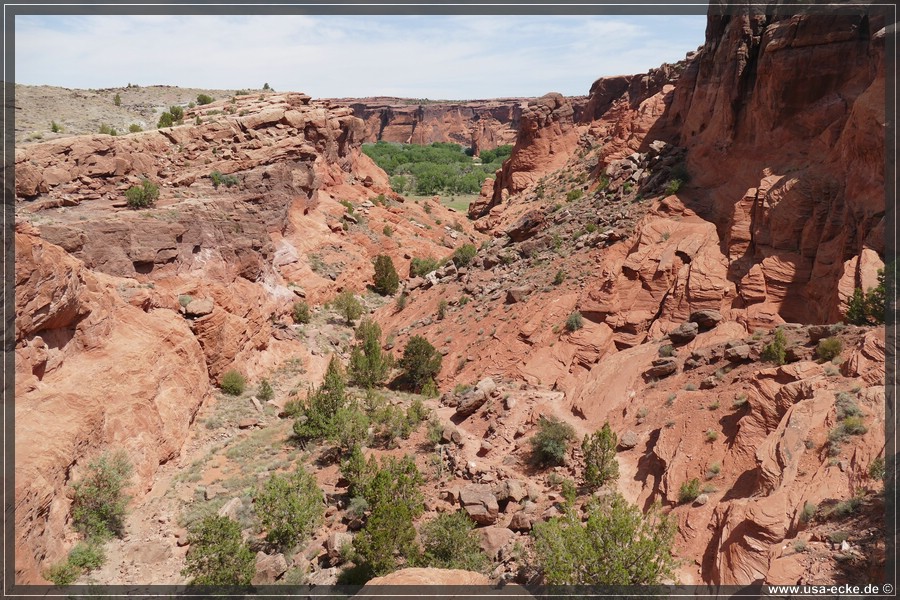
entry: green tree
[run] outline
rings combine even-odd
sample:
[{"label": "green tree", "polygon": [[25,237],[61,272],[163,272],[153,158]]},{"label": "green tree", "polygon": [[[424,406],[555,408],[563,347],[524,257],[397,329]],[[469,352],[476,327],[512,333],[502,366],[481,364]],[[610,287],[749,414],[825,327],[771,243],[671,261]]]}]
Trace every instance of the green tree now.
[{"label": "green tree", "polygon": [[865,297],[861,288],[855,288],[852,296],[848,304],[848,308],[844,319],[849,323],[856,325],[863,325],[867,323],[867,319],[865,301]]},{"label": "green tree", "polygon": [[[370,572],[376,575],[382,575],[397,569],[403,561],[414,563],[418,555],[418,548],[415,543],[416,534],[413,522],[424,510],[422,493],[420,489],[423,479],[412,458],[407,455],[400,459],[389,457],[382,461],[380,468],[361,483],[360,495],[372,510],[363,530],[354,538],[353,547]],[[365,470],[372,473],[372,458]]]},{"label": "green tree", "polygon": [[333,308],[339,312],[345,318],[348,325],[352,325],[354,320],[360,317],[363,311],[363,307],[355,295],[349,290],[345,290],[334,299],[332,303]]},{"label": "green tree", "polygon": [[441,266],[441,263],[437,259],[430,257],[423,258],[413,257],[410,263],[410,277],[421,277],[435,270]]},{"label": "green tree", "polygon": [[475,524],[464,512],[459,511],[452,513],[444,513],[421,527],[420,533],[423,549],[419,562],[422,566],[446,569],[459,569],[478,572],[483,572],[490,564],[488,557],[481,548],[479,538],[474,529]]},{"label": "green tree", "polygon": [[392,260],[388,255],[380,255],[375,258],[374,265],[375,272],[374,281],[374,288],[376,292],[382,295],[392,295],[397,292],[399,285],[399,277]]},{"label": "green tree", "polygon": [[183,121],[184,113],[184,109],[180,106],[175,105],[170,107],[168,112],[171,114],[174,121],[179,123]]},{"label": "green tree", "polygon": [[877,271],[877,284],[875,288],[871,288],[866,295],[865,301],[866,307],[866,313],[871,322],[877,324],[881,324],[885,322],[885,270],[882,268]]},{"label": "green tree", "polygon": [[113,100],[115,106],[120,106],[121,104],[121,99],[120,94],[116,93]]},{"label": "green tree", "polygon": [[673,576],[676,563],[671,554],[677,524],[662,513],[656,505],[645,515],[616,493],[598,500],[590,501],[586,507],[587,519],[584,525],[574,509],[563,515],[535,525],[532,533],[535,543],[535,553],[546,582],[551,585],[656,585]]},{"label": "green tree", "polygon": [[163,112],[158,121],[157,128],[173,127],[175,120],[173,116],[170,112],[166,111],[167,112]]},{"label": "green tree", "polygon": [[558,465],[563,463],[569,444],[575,437],[575,429],[570,425],[553,417],[547,418],[542,416],[539,422],[539,431],[530,441],[538,463],[545,465]]},{"label": "green tree", "polygon": [[584,475],[585,481],[589,487],[595,489],[610,481],[614,481],[618,478],[619,472],[618,464],[615,457],[616,453],[617,437],[610,427],[607,421],[601,429],[589,437],[585,435],[582,445],[582,452],[585,462]]},{"label": "green tree", "polygon": [[266,541],[281,549],[289,549],[306,538],[322,523],[324,512],[323,494],[319,488],[314,477],[298,465],[296,471],[288,475],[272,475],[255,497],[256,512],[266,532]]},{"label": "green tree", "polygon": [[205,94],[199,94],[197,97],[197,105],[204,105],[212,103],[215,99],[210,96]]},{"label": "green tree", "polygon": [[356,344],[351,351],[349,372],[351,378],[357,385],[368,388],[376,387],[382,385],[386,379],[392,367],[392,357],[387,353],[382,351],[381,344],[381,329],[377,323],[365,318],[356,329],[356,337],[360,343]]},{"label": "green tree", "polygon": [[189,549],[185,559],[186,565],[181,575],[192,577],[191,585],[214,586],[249,585],[255,573],[255,557],[248,546],[242,541],[240,525],[232,519],[222,516],[208,516],[189,532]]},{"label": "green tree", "polygon": [[323,383],[313,392],[309,395],[302,415],[294,422],[293,429],[294,433],[302,439],[310,439],[315,440],[330,437],[334,432],[334,415],[346,405],[345,378],[337,357],[332,356],[327,369]]},{"label": "green tree", "polygon": [[422,389],[425,384],[431,380],[440,372],[442,360],[441,354],[424,337],[416,335],[411,338],[404,350],[403,356],[399,362],[399,366],[404,372],[404,376],[416,390]]},{"label": "green tree", "polygon": [[274,395],[274,391],[268,379],[265,378],[260,381],[258,386],[257,395],[260,400],[265,401],[271,400]]},{"label": "green tree", "polygon": [[127,505],[129,499],[123,492],[132,475],[132,467],[125,452],[120,450],[112,453],[105,452],[88,464],[85,477],[73,486],[74,490],[72,516],[74,528],[89,539],[104,539],[121,534]]}]

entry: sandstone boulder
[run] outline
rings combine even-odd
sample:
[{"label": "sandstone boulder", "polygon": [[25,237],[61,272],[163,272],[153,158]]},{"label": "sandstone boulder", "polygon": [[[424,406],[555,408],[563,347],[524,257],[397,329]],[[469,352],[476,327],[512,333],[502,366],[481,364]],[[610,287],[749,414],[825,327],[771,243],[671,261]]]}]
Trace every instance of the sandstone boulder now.
[{"label": "sandstone boulder", "polygon": [[283,554],[269,555],[261,551],[256,554],[256,573],[253,578],[251,583],[254,585],[260,585],[271,584],[278,580],[287,571],[288,567],[287,562]]},{"label": "sandstone boulder", "polygon": [[468,515],[477,523],[481,525],[491,525],[495,523],[499,514],[499,506],[495,497],[489,486],[485,485],[471,485],[461,489],[459,493],[459,500],[461,505]]},{"label": "sandstone boulder", "polygon": [[492,526],[478,529],[477,531],[480,536],[480,544],[482,549],[491,560],[496,560],[502,548],[515,538],[515,533],[510,529],[503,527]]},{"label": "sandstone boulder", "polygon": [[639,439],[638,434],[631,430],[628,430],[623,434],[619,440],[618,445],[619,450],[628,450],[633,448],[637,446]]},{"label": "sandstone boulder", "polygon": [[647,378],[662,378],[667,377],[673,374],[677,371],[677,363],[674,359],[668,358],[661,358],[653,360],[651,368],[644,373]]},{"label": "sandstone boulder", "polygon": [[702,310],[691,313],[689,321],[697,324],[701,330],[706,330],[714,328],[723,320],[723,316],[719,311],[713,310]]},{"label": "sandstone boulder", "polygon": [[687,322],[681,324],[679,327],[669,333],[668,335],[673,344],[684,344],[690,341],[696,337],[699,331],[699,325],[694,322]]},{"label": "sandstone boulder", "polygon": [[185,317],[190,318],[198,318],[212,313],[214,306],[212,299],[193,299],[183,309]]}]

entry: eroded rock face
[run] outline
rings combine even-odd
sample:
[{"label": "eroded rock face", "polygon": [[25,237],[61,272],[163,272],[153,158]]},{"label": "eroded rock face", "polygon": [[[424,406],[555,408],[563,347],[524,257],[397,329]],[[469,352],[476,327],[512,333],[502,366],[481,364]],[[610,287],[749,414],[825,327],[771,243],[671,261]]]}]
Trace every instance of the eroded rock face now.
[{"label": "eroded rock face", "polygon": [[131,491],[143,493],[148,487],[159,464],[177,456],[195,413],[208,393],[209,383],[202,349],[190,331],[188,323],[177,311],[157,310],[147,312],[128,303],[116,287],[136,284],[92,273],[62,249],[39,238],[36,231],[23,224],[16,233],[16,327],[16,576],[18,581],[39,581],[41,567],[62,560],[67,549],[59,542],[64,536],[71,503],[64,490],[84,474],[85,464],[108,448],[125,450],[136,471]]},{"label": "eroded rock face", "polygon": [[748,303],[772,303],[786,321],[829,322],[837,321],[854,287],[874,286],[874,271],[883,255],[884,182],[884,16],[877,11],[769,17],[756,9],[729,17],[709,16],[706,44],[680,80],[665,120],[682,122],[680,138],[689,148],[687,165],[696,186],[708,191],[713,200],[708,214],[725,232],[723,239],[730,262],[728,274]]},{"label": "eroded rock face", "polygon": [[353,114],[365,122],[364,142],[381,141],[427,145],[436,142],[450,142],[473,148],[475,153],[515,142],[523,107],[528,100],[519,98],[452,103],[434,102],[419,105],[400,98],[368,98],[364,99],[335,99],[330,101],[337,105],[349,106],[353,110]]}]

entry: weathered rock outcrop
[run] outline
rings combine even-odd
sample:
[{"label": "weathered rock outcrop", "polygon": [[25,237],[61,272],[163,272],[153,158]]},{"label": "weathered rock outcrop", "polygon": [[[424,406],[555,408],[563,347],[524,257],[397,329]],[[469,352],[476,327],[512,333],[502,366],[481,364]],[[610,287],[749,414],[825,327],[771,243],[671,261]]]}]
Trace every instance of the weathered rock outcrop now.
[{"label": "weathered rock outcrop", "polygon": [[670,108],[662,120],[665,127],[680,124],[680,142],[689,148],[687,166],[692,178],[692,204],[700,215],[717,224],[729,262],[728,279],[736,284],[745,305],[768,303],[787,321],[832,322],[838,319],[853,288],[875,286],[875,272],[884,253],[884,42],[886,21],[883,11],[861,7],[850,11],[773,16],[756,7],[727,16],[710,15],[706,43],[679,80]]},{"label": "weathered rock outcrop", "polygon": [[515,142],[523,107],[528,99],[510,98],[461,102],[439,101],[417,102],[413,100],[397,98],[376,98],[348,99],[343,98],[330,100],[336,105],[348,106],[353,110],[353,114],[365,122],[364,142],[381,141],[418,144],[430,144],[436,142],[450,142],[473,148],[475,153]]},{"label": "weathered rock outcrop", "polygon": [[132,490],[145,492],[159,464],[177,456],[196,412],[208,392],[209,382],[202,349],[182,315],[170,310],[143,310],[126,302],[125,288],[140,287],[136,282],[94,274],[60,248],[39,238],[29,226],[21,226],[16,234],[16,393],[15,406],[16,464],[16,575],[18,582],[38,580],[41,567],[58,562],[66,552],[58,540],[63,539],[71,502],[64,490],[82,475],[86,463],[107,448],[125,450],[136,470]]}]

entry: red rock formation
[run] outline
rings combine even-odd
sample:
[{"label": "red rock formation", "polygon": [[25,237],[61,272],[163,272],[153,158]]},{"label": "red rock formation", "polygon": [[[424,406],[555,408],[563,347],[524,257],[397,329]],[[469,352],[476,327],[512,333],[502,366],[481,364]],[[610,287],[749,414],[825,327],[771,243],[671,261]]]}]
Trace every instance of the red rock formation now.
[{"label": "red rock formation", "polygon": [[492,149],[515,141],[523,106],[528,99],[515,98],[461,102],[433,102],[423,103],[397,98],[379,98],[347,99],[332,99],[333,104],[351,107],[354,115],[365,121],[364,142],[384,141],[401,143],[428,144],[436,142],[450,142],[473,148],[477,152]]},{"label": "red rock formation", "polygon": [[186,320],[172,310],[143,310],[127,303],[125,289],[139,287],[136,282],[94,274],[60,248],[40,239],[32,228],[20,226],[16,234],[16,395],[15,408],[16,462],[16,581],[38,581],[41,568],[57,562],[66,555],[63,546],[70,503],[64,489],[82,474],[84,462],[108,447],[126,450],[136,470],[132,491],[145,493],[159,464],[177,456],[195,414],[208,392],[208,378],[203,353]]},{"label": "red rock formation", "polygon": [[874,273],[884,252],[884,53],[885,17],[876,9],[788,16],[765,16],[756,8],[729,16],[710,16],[705,46],[681,78],[664,121],[667,126],[680,124],[680,141],[689,148],[688,167],[692,176],[691,194],[698,213],[718,224],[729,258],[729,279],[737,285],[747,304],[762,302],[774,305],[784,320],[826,323],[838,319],[854,286],[866,288],[875,284]]}]

